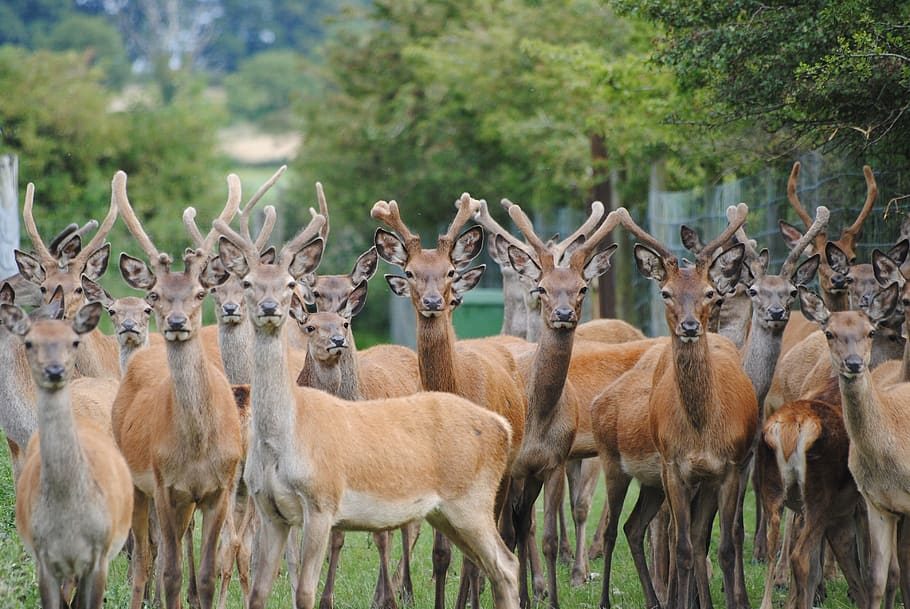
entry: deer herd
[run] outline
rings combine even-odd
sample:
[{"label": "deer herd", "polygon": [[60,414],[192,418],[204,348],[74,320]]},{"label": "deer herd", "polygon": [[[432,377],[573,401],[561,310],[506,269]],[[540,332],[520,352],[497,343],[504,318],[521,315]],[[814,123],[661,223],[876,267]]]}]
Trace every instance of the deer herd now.
[{"label": "deer herd", "polygon": [[[34,562],[43,607],[102,607],[111,558],[127,548],[132,609],[157,601],[167,608],[224,606],[235,568],[248,609],[265,608],[284,559],[297,608],[331,609],[344,531],[372,531],[381,564],[371,606],[387,609],[414,602],[410,557],[423,519],[435,529],[432,557],[436,609],[443,609],[453,542],[464,554],[456,606],[478,608],[485,575],[495,608],[529,607],[537,600],[558,608],[557,564],[561,553],[573,554],[572,585],[590,581],[589,556],[604,555],[600,608],[610,608],[616,589],[611,574],[622,506],[631,486],[639,495],[624,527],[647,609],[712,607],[710,544],[716,515],[720,532],[717,559],[727,608],[750,607],[744,568],[744,499],[750,479],[756,492],[755,558],[768,562],[762,609],[771,609],[776,585],[789,584],[788,608],[809,609],[824,592],[826,575],[842,570],[853,602],[864,609],[893,606],[896,590],[910,600],[910,477],[910,346],[905,329],[910,322],[910,241],[873,253],[871,264],[857,264],[855,242],[878,194],[873,171],[864,167],[868,195],[856,220],[835,240],[828,238],[829,209],[819,206],[813,219],[798,200],[798,162],[790,175],[787,195],[804,228],[779,222],[790,253],[775,275],[768,256],[746,233],[747,205],[729,207],[726,230],[705,242],[688,226],[680,234],[695,261],[682,260],[620,208],[609,213],[596,201],[586,222],[564,240],[540,238],[524,210],[505,199],[501,205],[521,234],[513,234],[495,220],[485,201],[462,194],[449,227],[429,249],[408,226],[396,201],[377,201],[369,213],[379,223],[372,244],[347,275],[316,275],[329,233],[329,207],[320,184],[310,222],[282,246],[269,246],[277,211],[268,205],[256,235],[250,225],[255,207],[284,171],[280,170],[243,205],[239,178],[228,175],[228,200],[208,231],[200,230],[192,206],[182,216],[189,243],[181,263],[158,249],[129,202],[125,172],[114,175],[110,205],[103,223],[72,224],[46,243],[33,221],[34,185],[26,189],[23,217],[33,252],[15,251],[19,273],[0,286],[0,422],[9,446],[16,483],[16,526]],[[617,245],[602,246],[620,224],[634,239],[633,258],[640,274],[658,284],[670,337],[649,338],[622,320],[579,321],[591,280],[608,271]],[[410,299],[416,316],[416,350],[388,344],[357,351],[351,322],[362,310],[379,257],[401,272],[384,276],[393,294]],[[452,314],[485,271],[471,263],[483,249],[485,231],[489,254],[502,270],[505,312],[501,336],[457,340]],[[106,237],[119,215],[145,256],[119,255],[120,275],[141,297],[114,298],[100,285],[112,251]],[[606,506],[590,551],[584,544],[593,491],[601,471],[606,474]],[[559,536],[567,476],[576,536],[574,553]],[[535,503],[544,494],[542,553],[537,550]],[[390,531],[401,529],[402,560],[392,569]],[[208,295],[214,299],[217,325],[201,324]],[[112,318],[113,337],[96,329],[104,311]],[[321,597],[316,592],[327,551],[330,563]],[[197,509],[201,514],[201,544],[193,546]],[[148,333],[152,316],[160,333]],[[797,300],[803,316],[790,315]]]}]

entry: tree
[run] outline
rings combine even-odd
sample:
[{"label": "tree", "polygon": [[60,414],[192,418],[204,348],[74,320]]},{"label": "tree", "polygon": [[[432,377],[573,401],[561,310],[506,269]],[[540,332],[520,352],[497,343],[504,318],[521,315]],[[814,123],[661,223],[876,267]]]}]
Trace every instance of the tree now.
[{"label": "tree", "polygon": [[121,86],[129,76],[130,66],[125,47],[118,31],[104,17],[79,14],[72,14],[64,17],[54,25],[47,36],[41,40],[41,47],[57,51],[77,50],[91,52],[92,65],[97,65],[105,74],[106,82],[116,87]]},{"label": "tree", "polygon": [[311,80],[304,68],[306,60],[300,53],[288,50],[262,51],[242,62],[237,72],[227,76],[224,82],[227,93],[228,107],[233,114],[246,119],[263,121],[269,126],[287,129],[291,120],[290,109],[300,103],[304,94],[313,87]]},{"label": "tree", "polygon": [[613,0],[625,13],[643,16],[659,24],[666,32],[658,40],[656,58],[673,70],[686,90],[704,89],[710,97],[698,120],[703,124],[718,125],[754,122],[774,138],[778,151],[800,147],[809,148],[828,143],[854,151],[869,151],[906,157],[910,151],[910,30],[910,2],[848,0],[834,3],[817,0],[790,3],[737,0],[729,2],[685,2],[678,0]]}]

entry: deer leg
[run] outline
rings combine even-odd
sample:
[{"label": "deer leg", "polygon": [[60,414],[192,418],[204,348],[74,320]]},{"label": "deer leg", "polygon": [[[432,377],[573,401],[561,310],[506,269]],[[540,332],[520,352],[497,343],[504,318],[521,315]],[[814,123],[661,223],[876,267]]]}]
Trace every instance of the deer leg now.
[{"label": "deer leg", "polygon": [[[565,564],[572,564],[574,559],[568,536],[567,523],[564,503],[559,505],[558,518],[558,559]],[[581,483],[581,460],[576,459],[567,462],[564,468],[565,474],[563,484],[568,483],[569,494],[568,492],[570,510],[574,511],[578,488]],[[553,483],[556,484],[558,480],[552,479]]]},{"label": "deer leg", "polygon": [[[645,536],[649,526],[665,501],[662,489],[641,485],[638,499],[624,526],[624,532],[629,543],[630,549],[643,591],[646,609],[658,609],[661,605],[647,563],[644,547]],[[614,497],[609,499],[610,520],[618,521],[625,493],[624,489],[621,497]],[[605,589],[603,594],[606,594],[607,570],[607,556],[611,555],[615,542],[615,524],[611,523],[614,529],[609,545],[610,554],[607,553],[608,547],[608,539],[604,542],[605,558]],[[628,487],[628,478],[624,483]],[[607,492],[612,485],[612,480]],[[666,593],[665,588],[662,593]]]},{"label": "deer leg", "polygon": [[782,497],[765,493],[761,499],[764,505],[763,512],[768,521],[766,529],[767,541],[766,545],[767,551],[767,565],[765,583],[761,609],[771,609],[772,605],[775,579],[774,574],[775,564],[780,542],[780,527],[781,513],[783,508]]},{"label": "deer leg", "polygon": [[[523,481],[518,499],[513,508],[513,518],[515,526],[519,560],[519,581],[518,585],[519,591],[520,606],[524,609],[530,606],[530,601],[527,584],[528,544],[533,542],[533,538],[530,537],[533,507],[543,485],[543,480],[531,475]],[[435,609],[443,609],[441,606]]]},{"label": "deer leg", "polygon": [[832,520],[828,525],[825,532],[826,539],[831,547],[840,568],[843,573],[848,584],[850,597],[858,607],[866,607],[868,595],[866,583],[863,577],[859,559],[856,541],[856,529],[853,514],[849,514]]},{"label": "deer leg", "polygon": [[287,545],[285,549],[285,559],[287,566],[288,576],[288,580],[290,584],[292,597],[296,599],[297,593],[297,588],[299,581],[299,568],[301,539],[302,531],[300,526],[292,526],[289,531],[289,537]]},{"label": "deer leg", "polygon": [[910,583],[910,523],[905,515],[898,519],[897,531],[896,550],[900,576],[900,585],[901,593],[905,606],[910,603]]},{"label": "deer leg", "polygon": [[565,477],[565,468],[561,466],[556,468],[549,479],[555,483],[545,488],[544,507],[544,517],[543,554],[547,561],[547,571],[549,606],[553,609],[558,609],[557,570],[558,548],[558,529],[557,519],[559,508],[563,502],[565,486],[562,481]]},{"label": "deer leg", "polygon": [[188,573],[187,574],[188,583],[187,590],[187,603],[191,609],[199,609],[200,604],[197,587],[197,577],[195,565],[194,546],[195,518],[191,518],[188,523],[188,527],[184,536],[186,560]]},{"label": "deer leg", "polygon": [[48,568],[46,557],[38,555],[36,563],[36,567],[39,591],[43,609],[61,609],[61,607],[68,607],[68,603],[63,597],[61,591],[61,584],[53,574],[51,569]]},{"label": "deer leg", "polygon": [[820,555],[823,550],[821,542],[824,529],[817,516],[805,508],[803,525],[800,530],[790,555],[790,562],[793,579],[793,589],[795,593],[795,609],[811,609],[814,599],[821,573],[820,562]]},{"label": "deer leg", "polygon": [[[329,557],[329,563],[322,594],[319,604],[319,609],[332,609],[333,605],[335,577],[341,550],[344,544],[345,532],[339,529],[332,529],[330,534]],[[379,591],[379,585],[374,594],[374,607]]]},{"label": "deer leg", "polygon": [[606,508],[603,508],[600,515],[597,526],[595,530],[591,544],[588,549],[588,559],[593,560],[604,556],[603,540],[606,524],[607,513]]},{"label": "deer leg", "polygon": [[866,501],[868,516],[870,549],[869,553],[870,607],[876,608],[880,607],[888,575],[889,566],[892,558],[897,526],[897,517],[892,513],[880,510],[870,502]]},{"label": "deer leg", "polygon": [[315,604],[316,592],[319,576],[331,533],[332,523],[332,515],[327,512],[321,512],[314,509],[308,509],[306,514],[303,541],[301,545],[299,583],[297,587],[296,605],[298,609],[313,609]]},{"label": "deer leg", "polygon": [[88,609],[101,609],[103,605],[108,572],[108,564],[105,557],[97,557],[94,565],[92,571],[81,578],[77,594],[84,601],[78,606]]},{"label": "deer leg", "polygon": [[586,527],[591,505],[601,469],[599,459],[583,459],[580,468],[581,475],[573,494],[574,498],[572,511],[576,535],[575,560],[572,571],[571,582],[572,586],[578,586],[587,582],[590,577],[586,548]]},{"label": "deer leg", "polygon": [[281,557],[285,549],[290,528],[287,523],[274,520],[266,516],[267,512],[263,510],[257,505],[257,510],[260,515],[260,524],[254,543],[254,560],[256,567],[252,572],[253,576],[253,581],[248,604],[248,609],[264,609],[279,569]]},{"label": "deer leg", "polygon": [[693,493],[672,463],[664,463],[662,476],[673,521],[673,547],[670,552],[671,560],[671,576],[670,580],[671,594],[668,598],[668,607],[672,609],[681,609],[688,606],[690,595],[690,584],[693,573],[693,552],[691,528],[691,510]]},{"label": "deer leg", "polygon": [[391,537],[390,532],[374,532],[373,537],[379,556],[379,576],[373,600],[373,607],[377,607],[380,609],[397,609],[397,605],[392,587],[389,565],[390,561],[389,545]]},{"label": "deer leg", "polygon": [[214,600],[215,581],[218,570],[218,560],[219,556],[218,547],[221,536],[221,532],[225,525],[231,506],[232,489],[229,487],[213,494],[200,506],[203,514],[200,553],[199,580],[197,585],[202,605],[205,609],[210,609]]},{"label": "deer leg", "polygon": [[235,508],[233,504],[236,499],[232,491],[229,501],[230,505],[227,511],[225,522],[220,534],[219,554],[217,563],[220,571],[220,590],[218,598],[218,609],[226,609],[229,585],[233,575],[234,565],[238,556],[240,542],[238,528],[235,518]]},{"label": "deer leg", "polygon": [[[693,504],[693,511],[691,529],[693,552],[693,569],[698,597],[698,604],[701,609],[712,609],[713,605],[710,593],[710,582],[707,567],[708,548],[710,541],[710,535],[714,519],[718,506],[718,499],[716,490],[703,484],[696,494]],[[729,567],[721,559],[721,566],[726,568],[724,572],[724,585],[728,600],[727,607],[733,607],[730,603],[732,588],[727,576],[730,572]],[[725,524],[721,521],[722,538]]]},{"label": "deer leg", "polygon": [[446,575],[451,559],[451,547],[448,539],[437,530],[434,534],[434,540],[432,554],[433,572],[433,576],[435,580],[435,609],[445,609],[445,595]]},{"label": "deer leg", "polygon": [[393,594],[400,589],[402,604],[410,604],[413,600],[413,586],[410,573],[410,556],[414,546],[420,533],[420,521],[413,521],[401,527],[402,553],[402,557],[392,581],[393,585]]},{"label": "deer leg", "polygon": [[250,592],[251,578],[251,550],[257,526],[258,516],[255,511],[251,497],[247,496],[245,500],[244,512],[241,521],[242,523],[238,532],[241,540],[238,550],[237,559],[237,568],[244,604],[248,603]]},{"label": "deer leg", "polygon": [[737,544],[742,544],[744,537],[743,531],[737,532],[737,527],[742,521],[742,506],[743,496],[741,491],[747,480],[742,471],[732,467],[721,486],[718,498],[720,513],[721,536],[718,554],[718,558],[723,575],[728,607],[748,609],[750,605],[745,584],[743,548],[736,549]]},{"label": "deer leg", "polygon": [[144,600],[146,584],[149,579],[149,570],[151,563],[149,536],[149,498],[143,493],[134,487],[134,506],[132,520],[133,551],[130,563],[130,578],[132,582],[132,591],[130,605],[131,609],[141,609]]},{"label": "deer leg", "polygon": [[546,578],[545,580],[540,554],[537,542],[536,515],[532,510],[530,527],[527,545],[528,567],[530,568],[532,581],[532,591],[535,599],[545,599],[547,594]]},{"label": "deer leg", "polygon": [[753,543],[753,557],[756,561],[765,562],[773,559],[773,555],[769,553],[773,550],[767,545],[768,537],[767,533],[769,522],[761,497],[764,491],[763,486],[764,482],[760,473],[757,461],[751,476],[756,503],[755,510],[755,531]]},{"label": "deer leg", "polygon": [[650,569],[650,576],[654,586],[658,593],[658,597],[664,602],[668,601],[666,595],[670,580],[670,562],[671,558],[670,547],[671,514],[667,503],[663,502],[649,524],[646,531],[649,537],[652,561]]},{"label": "deer leg", "polygon": [[782,543],[779,552],[779,556],[774,573],[774,582],[775,586],[783,587],[787,585],[790,575],[790,566],[789,564],[791,548],[800,526],[799,517],[796,513],[788,509],[785,513],[785,526]]},{"label": "deer leg", "polygon": [[162,574],[165,596],[165,606],[170,609],[181,607],[180,598],[183,577],[182,562],[182,542],[195,506],[193,503],[179,502],[168,488],[156,488],[155,495],[155,506],[158,516],[160,539],[159,554],[162,558]]}]

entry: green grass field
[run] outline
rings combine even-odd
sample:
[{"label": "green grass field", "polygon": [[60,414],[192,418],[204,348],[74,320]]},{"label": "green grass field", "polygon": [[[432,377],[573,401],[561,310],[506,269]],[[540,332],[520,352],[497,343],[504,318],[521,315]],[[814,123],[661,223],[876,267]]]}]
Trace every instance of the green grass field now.
[{"label": "green grass field", "polygon": [[[4,448],[0,457],[0,606],[6,609],[39,607],[39,600],[33,566],[16,533],[14,521],[14,493],[8,453]],[[349,533],[340,563],[335,605],[339,609],[366,609],[372,597],[377,571],[377,560],[371,537],[365,533]],[[639,583],[624,537],[621,533],[614,564],[613,582],[613,608],[618,609],[636,609],[644,605]],[[591,566],[595,574],[594,581],[574,589],[569,583],[571,566],[560,563],[559,572],[561,606],[565,609],[596,609],[600,597],[602,560],[594,560]],[[425,523],[416,549],[412,571],[415,590],[415,608],[431,607],[433,600],[430,553],[433,531]],[[112,566],[106,599],[106,607],[128,607],[129,597],[126,558],[119,556]],[[746,574],[751,604],[757,607],[761,600],[765,567],[746,560]],[[846,585],[841,578],[828,584],[828,597],[823,606],[835,608],[853,606],[846,595]],[[293,607],[287,578],[282,574],[274,589],[268,607],[276,609]],[[746,504],[746,556],[751,557],[754,501],[749,493]],[[719,569],[715,568],[712,588],[715,606],[724,607]],[[588,531],[592,534],[603,503],[603,483],[600,483]],[[231,585],[228,608],[242,609],[240,588],[235,577]],[[458,583],[458,569],[450,569],[448,582],[449,606],[453,606]],[[637,492],[633,487],[627,499],[626,512],[632,508]],[[484,607],[493,607],[488,591],[481,600]],[[778,592],[776,599],[779,604],[783,602],[786,593]],[[452,565],[460,565],[460,557],[454,557]],[[396,553],[401,540],[396,536],[395,545]],[[538,517],[542,523],[542,509],[538,506]]]}]

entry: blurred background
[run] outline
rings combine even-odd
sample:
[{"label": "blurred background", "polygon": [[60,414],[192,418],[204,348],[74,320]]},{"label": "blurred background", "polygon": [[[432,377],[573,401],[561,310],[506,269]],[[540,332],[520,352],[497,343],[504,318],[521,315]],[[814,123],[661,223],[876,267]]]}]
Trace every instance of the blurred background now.
[{"label": "blurred background", "polygon": [[[291,169],[266,200],[280,209],[274,242],[290,235],[307,219],[317,179],[325,185],[333,226],[321,273],[347,272],[376,229],[368,210],[377,199],[397,199],[407,222],[430,242],[452,216],[454,200],[464,191],[488,200],[502,223],[507,221],[496,202],[505,196],[532,213],[541,234],[568,233],[583,219],[591,200],[629,207],[637,220],[669,240],[678,240],[678,225],[684,221],[712,234],[726,205],[743,200],[752,206],[748,232],[781,256],[776,219],[797,220],[785,200],[785,180],[793,160],[803,159],[802,200],[810,211],[823,202],[839,211],[831,223],[850,222],[864,200],[863,163],[874,166],[881,192],[864,237],[866,248],[893,241],[907,205],[910,136],[910,2],[698,2],[674,0],[435,0],[306,0],[5,0],[0,8],[0,178],[4,214],[0,220],[0,274],[7,275],[26,181],[36,183],[36,220],[43,235],[106,213],[114,171],[128,172],[130,199],[160,249],[179,253],[188,243],[179,219],[185,206],[196,205],[203,224],[224,204],[227,172],[240,174],[246,199],[282,163]],[[651,319],[650,287],[638,279],[621,234],[621,247],[590,313],[622,317],[655,333],[664,325]],[[357,330],[361,345],[388,340],[393,326],[414,325],[409,308],[393,307],[380,270]],[[489,264],[482,288],[463,308],[472,315],[458,332],[497,331],[499,271]],[[139,253],[120,222],[111,237],[115,252]],[[112,263],[104,282],[115,297],[128,294]]]}]

